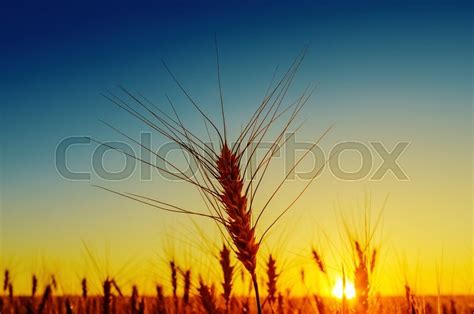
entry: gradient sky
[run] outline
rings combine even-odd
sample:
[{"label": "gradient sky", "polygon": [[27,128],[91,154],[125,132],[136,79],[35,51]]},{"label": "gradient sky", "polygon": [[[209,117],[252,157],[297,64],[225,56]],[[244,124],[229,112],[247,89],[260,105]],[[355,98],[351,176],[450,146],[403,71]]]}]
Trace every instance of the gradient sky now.
[{"label": "gradient sky", "polygon": [[[292,88],[292,95],[298,95],[310,81],[319,86],[301,116],[307,121],[296,139],[308,142],[316,139],[334,122],[335,127],[321,145],[328,150],[340,141],[381,142],[390,150],[399,141],[409,141],[410,145],[399,161],[411,180],[398,182],[390,172],[381,181],[371,181],[369,177],[351,182],[338,180],[327,171],[314,183],[279,227],[275,229],[263,256],[277,247],[282,260],[286,261],[288,278],[302,267],[311,268],[307,250],[312,244],[327,247],[328,264],[338,266],[340,258],[330,242],[339,240],[341,215],[357,215],[366,194],[370,193],[375,212],[390,195],[384,213],[380,289],[384,293],[399,293],[403,287],[404,273],[420,293],[436,293],[437,274],[442,273],[442,292],[447,293],[472,293],[473,250],[472,173],[472,5],[457,1],[385,1],[375,4],[368,1],[308,1],[290,4],[273,1],[166,2],[152,1],[141,6],[115,2],[100,5],[76,4],[25,3],[1,10],[2,36],[0,89],[2,138],[1,163],[1,230],[3,266],[12,268],[19,291],[28,291],[29,273],[61,270],[64,289],[76,289],[77,277],[87,273],[82,240],[100,255],[109,250],[111,260],[119,265],[133,256],[139,256],[133,272],[147,286],[164,276],[159,265],[172,249],[188,263],[199,264],[202,270],[209,269],[209,262],[192,247],[197,240],[193,225],[188,218],[159,212],[90,187],[97,184],[194,205],[199,200],[188,187],[155,176],[153,181],[140,181],[137,175],[121,182],[105,182],[93,174],[91,181],[67,181],[55,170],[55,148],[67,136],[92,136],[101,140],[116,140],[121,138],[99,123],[100,118],[112,123],[134,136],[147,129],[109,103],[99,94],[120,84],[164,105],[166,92],[176,100],[178,110],[189,126],[202,133],[202,124],[171,80],[160,62],[162,58],[211,116],[217,119],[218,99],[215,69],[214,33],[219,42],[224,98],[233,136],[248,118],[263,96],[276,66],[285,69],[306,43],[309,50]],[[69,164],[76,171],[89,171],[93,144],[71,148]],[[291,180],[275,202],[274,214],[296,195],[303,183]],[[220,240],[209,222],[199,221],[204,232],[218,244]],[[269,179],[282,177],[282,161],[276,161]],[[345,159],[347,167],[357,167],[357,155],[348,153]],[[120,158],[111,156],[111,167],[119,167]],[[374,154],[374,171],[382,161]],[[155,134],[152,140],[162,144],[163,138]],[[136,279],[126,274],[123,280],[128,283]],[[263,220],[268,224],[271,214]]]}]

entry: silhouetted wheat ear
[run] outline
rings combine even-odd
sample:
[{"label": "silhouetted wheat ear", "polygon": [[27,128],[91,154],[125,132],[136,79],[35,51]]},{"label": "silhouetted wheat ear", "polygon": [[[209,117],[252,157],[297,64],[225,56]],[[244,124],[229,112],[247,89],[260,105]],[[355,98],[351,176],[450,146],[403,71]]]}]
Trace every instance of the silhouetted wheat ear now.
[{"label": "silhouetted wheat ear", "polygon": [[47,285],[44,292],[40,303],[38,308],[37,313],[40,314],[44,313],[46,306],[52,295],[52,290],[51,285]]},{"label": "silhouetted wheat ear", "polygon": [[157,296],[156,301],[156,306],[155,311],[156,309],[156,314],[165,314],[167,313],[165,299],[163,292],[163,287],[157,284],[156,289]]},{"label": "silhouetted wheat ear", "polygon": [[278,313],[280,314],[284,314],[285,312],[285,305],[284,298],[281,292],[278,295]]},{"label": "silhouetted wheat ear", "polygon": [[[273,86],[273,80],[263,100],[236,139],[233,145],[229,146],[227,134],[217,52],[217,71],[223,128],[220,130],[211,118],[205,114],[198,103],[193,99],[165,63],[164,66],[176,84],[204,122],[210,141],[212,132],[219,138],[219,147],[215,150],[206,143],[207,139],[203,139],[185,126],[179,116],[171,99],[166,97],[174,114],[170,115],[141,95],[136,95],[121,87],[131,102],[112,94],[104,96],[123,110],[181,147],[190,157],[197,168],[197,174],[190,175],[164,156],[154,154],[165,166],[152,164],[105,143],[101,143],[143,163],[148,164],[176,178],[184,181],[198,188],[210,213],[191,210],[152,198],[131,193],[122,193],[101,187],[108,191],[165,211],[211,218],[226,230],[229,242],[239,261],[250,274],[255,291],[258,313],[261,313],[257,277],[256,279],[257,256],[260,244],[267,233],[295,203],[316,177],[312,178],[295,198],[256,239],[255,229],[263,213],[269,208],[269,204],[278,193],[289,175],[281,180],[263,207],[259,208],[256,219],[252,223],[253,202],[272,157],[276,154],[286,139],[285,134],[293,124],[298,114],[309,99],[315,88],[309,87],[295,100],[288,104],[282,104],[306,52],[306,47],[296,58],[278,82]],[[250,162],[255,155],[257,148],[268,135],[268,131],[276,121],[285,116],[288,118],[281,128],[264,158],[254,167]],[[106,123],[111,128],[151,153],[151,148],[143,145],[118,129]],[[294,165],[292,171],[317,144],[314,143]],[[244,184],[243,176],[247,173],[252,174],[248,184]],[[241,162],[244,155],[248,157],[249,161]]]},{"label": "silhouetted wheat ear", "polygon": [[251,208],[247,208],[247,198],[243,190],[243,180],[240,171],[239,158],[228,148],[227,143],[224,143],[217,161],[218,176],[218,180],[222,188],[220,198],[227,216],[225,220],[224,224],[235,247],[237,257],[250,274],[254,285],[257,303],[258,313],[261,313],[261,309],[258,285],[256,275],[256,262],[259,245],[255,237],[255,229],[252,225],[252,212]]},{"label": "silhouetted wheat ear", "polygon": [[103,314],[108,314],[111,312],[112,292],[111,293],[112,285],[111,280],[110,280],[107,278],[103,283],[103,293],[102,308]]},{"label": "silhouetted wheat ear", "polygon": [[57,281],[55,275],[51,275],[51,282],[52,288],[54,288],[55,291],[56,289],[57,291],[58,287]]},{"label": "silhouetted wheat ear", "polygon": [[32,287],[31,298],[34,298],[36,294],[38,283],[38,281],[36,275],[33,275],[32,278]]},{"label": "silhouetted wheat ear", "polygon": [[373,272],[375,268],[377,257],[377,249],[374,249],[372,253],[372,255],[370,263],[370,272]]},{"label": "silhouetted wheat ear", "polygon": [[173,295],[174,309],[176,313],[178,312],[179,302],[177,293],[178,283],[178,278],[177,280],[178,273],[178,269],[176,263],[172,260],[171,262],[170,260],[171,279],[171,283],[173,291]]},{"label": "silhouetted wheat ear", "polygon": [[316,250],[317,249],[312,249],[312,252],[313,258],[318,267],[321,272],[325,274],[326,272],[326,268],[323,260],[321,256]]},{"label": "silhouetted wheat ear", "polygon": [[4,272],[3,290],[5,292],[8,288],[8,286],[10,282],[10,273],[8,269],[7,268]]},{"label": "silhouetted wheat ear", "polygon": [[207,314],[215,314],[219,313],[219,311],[213,289],[205,284],[204,283],[202,279],[200,279],[198,291],[199,292],[199,296],[202,306]]},{"label": "silhouetted wheat ear", "polygon": [[184,279],[183,295],[182,300],[185,308],[186,307],[190,304],[190,299],[191,279],[191,270],[189,269],[185,271],[183,275]]},{"label": "silhouetted wheat ear", "polygon": [[132,293],[130,299],[130,309],[132,314],[136,314],[138,311],[138,304],[139,300],[138,289],[136,285],[133,285],[132,289]]},{"label": "silhouetted wheat ear", "polygon": [[221,199],[224,209],[228,216],[226,223],[226,227],[235,246],[237,253],[237,257],[250,274],[254,274],[256,267],[256,258],[259,247],[255,237],[255,232],[251,222],[251,209],[247,209],[247,199],[243,192],[243,181],[240,173],[239,160],[233,152],[228,147],[225,143],[221,149],[221,153],[217,161],[217,165],[219,172],[218,180],[222,188]]},{"label": "silhouetted wheat ear", "polygon": [[223,294],[222,294],[225,301],[226,307],[226,313],[229,313],[229,307],[230,303],[233,284],[234,266],[232,266],[230,259],[230,250],[224,245],[220,253],[220,264],[222,269],[223,275],[223,283],[222,281]]},{"label": "silhouetted wheat ear", "polygon": [[411,314],[415,314],[416,312],[416,308],[414,300],[414,294],[408,284],[405,284],[405,294],[407,310],[407,313]]},{"label": "silhouetted wheat ear", "polygon": [[271,307],[273,308],[273,304],[275,303],[277,296],[277,281],[278,275],[276,267],[276,261],[270,253],[267,265],[267,280],[268,278],[267,285],[268,300],[269,302]]},{"label": "silhouetted wheat ear", "polygon": [[367,262],[367,250],[362,248],[359,241],[355,240],[354,243],[354,248],[356,256],[355,265],[354,279],[354,283],[357,294],[356,293],[357,299],[356,308],[358,313],[367,313],[369,304],[368,305],[369,285],[369,272]]},{"label": "silhouetted wheat ear", "polygon": [[83,278],[81,281],[82,298],[85,300],[87,299],[88,295],[87,281],[86,278]]}]

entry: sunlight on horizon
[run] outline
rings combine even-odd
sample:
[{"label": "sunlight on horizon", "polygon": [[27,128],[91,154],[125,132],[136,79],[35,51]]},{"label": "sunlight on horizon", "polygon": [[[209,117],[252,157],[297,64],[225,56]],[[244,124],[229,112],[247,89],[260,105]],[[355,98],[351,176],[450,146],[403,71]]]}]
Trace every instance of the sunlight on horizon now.
[{"label": "sunlight on horizon", "polygon": [[338,299],[342,299],[343,295],[348,299],[353,299],[356,295],[355,287],[353,282],[346,278],[345,282],[345,286],[344,288],[344,283],[342,277],[338,277],[332,290],[332,295]]}]

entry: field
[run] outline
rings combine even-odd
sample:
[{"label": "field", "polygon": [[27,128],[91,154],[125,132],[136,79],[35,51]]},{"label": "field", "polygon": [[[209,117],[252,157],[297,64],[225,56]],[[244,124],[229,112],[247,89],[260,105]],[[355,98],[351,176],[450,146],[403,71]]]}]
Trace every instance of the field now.
[{"label": "field", "polygon": [[[3,308],[2,313],[100,313],[148,313],[153,314],[176,313],[255,313],[255,303],[245,298],[232,298],[228,311],[224,311],[225,303],[222,299],[216,300],[216,309],[211,311],[207,308],[200,296],[193,296],[185,303],[180,296],[178,300],[179,308],[175,310],[173,297],[154,297],[148,296],[142,297],[112,296],[109,301],[109,308],[104,311],[104,305],[107,301],[102,296],[92,296],[85,298],[78,296],[62,296],[60,297],[51,297],[45,302],[42,297],[14,297],[12,301],[7,298],[3,299]],[[425,296],[417,299],[418,305],[411,309],[403,297],[383,297],[376,299],[371,307],[370,313],[427,313],[472,314],[474,310],[474,298],[458,296],[454,297],[447,297]],[[355,313],[353,302],[349,302],[345,311],[342,311],[340,301],[328,298],[318,302],[311,296],[303,298],[292,298],[280,297],[272,309],[268,306],[264,307],[263,313],[275,313],[280,314],[289,313]]]},{"label": "field", "polygon": [[[364,210],[358,223],[350,223],[342,217],[341,235],[345,242],[339,249],[344,257],[329,266],[323,257],[328,254],[316,248],[308,248],[306,254],[330,293],[320,294],[312,292],[302,296],[292,294],[292,287],[305,279],[304,270],[299,278],[287,278],[283,284],[280,277],[286,270],[279,257],[270,251],[265,257],[261,250],[275,224],[284,222],[284,217],[318,176],[320,169],[311,176],[279,212],[275,213],[270,223],[263,230],[261,217],[270,210],[272,201],[279,196],[282,187],[288,185],[288,177],[329,131],[331,127],[307,148],[280,182],[269,182],[264,180],[271,161],[288,139],[285,135],[295,123],[296,118],[309,99],[314,89],[309,87],[293,102],[283,105],[283,100],[306,53],[306,47],[295,59],[290,67],[268,91],[263,100],[232,143],[229,138],[222,94],[220,103],[221,121],[217,122],[207,115],[182,86],[171,70],[164,64],[172,79],[194,108],[196,116],[203,120],[209,141],[185,126],[170,101],[174,115],[167,113],[144,98],[123,88],[120,95],[110,93],[104,96],[120,109],[179,146],[185,155],[185,166],[195,166],[195,173],[186,172],[180,163],[163,155],[154,154],[164,163],[152,166],[197,189],[205,206],[196,209],[138,194],[118,191],[107,186],[96,186],[102,192],[161,210],[190,217],[206,218],[214,222],[220,235],[221,242],[219,252],[207,257],[220,267],[218,279],[210,279],[190,265],[183,267],[172,256],[169,260],[168,274],[161,274],[161,278],[168,278],[168,282],[157,282],[155,296],[139,294],[142,287],[133,285],[131,291],[124,291],[132,285],[121,286],[116,277],[102,273],[94,254],[85,248],[99,278],[100,293],[90,293],[88,284],[97,278],[86,275],[81,280],[82,296],[69,295],[60,289],[54,272],[39,284],[36,274],[31,275],[31,296],[14,296],[14,281],[8,268],[4,270],[3,293],[0,313],[209,313],[411,313],[473,313],[474,305],[472,298],[457,296],[443,296],[441,292],[441,276],[438,280],[438,296],[419,296],[407,278],[401,287],[404,295],[397,297],[382,297],[375,287],[374,278],[386,275],[377,273],[380,261],[382,211],[373,216],[369,195],[364,199]],[[261,185],[274,184],[264,203],[254,202],[260,195]],[[152,151],[148,146],[135,141],[119,129],[106,123],[114,131],[145,150]],[[238,275],[249,286],[246,293],[237,292],[234,286]],[[262,157],[255,161],[254,156],[263,142],[271,143]],[[142,163],[146,162],[109,144],[102,144]],[[220,79],[218,64],[219,91]]]}]

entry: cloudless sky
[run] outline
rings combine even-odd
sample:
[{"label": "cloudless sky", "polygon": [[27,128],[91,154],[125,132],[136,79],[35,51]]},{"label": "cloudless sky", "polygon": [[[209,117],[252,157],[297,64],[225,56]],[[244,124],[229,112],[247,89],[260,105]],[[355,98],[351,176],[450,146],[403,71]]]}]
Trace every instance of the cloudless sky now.
[{"label": "cloudless sky", "polygon": [[[198,132],[203,132],[202,122],[179,92],[162,65],[163,59],[184,85],[202,104],[211,117],[218,119],[218,94],[215,67],[214,36],[218,39],[224,97],[231,133],[234,137],[262,98],[277,65],[280,75],[306,44],[310,47],[289,95],[301,93],[309,82],[319,86],[302,114],[306,124],[296,138],[306,141],[314,140],[332,124],[337,123],[322,145],[328,150],[340,141],[381,142],[390,150],[400,141],[409,141],[410,145],[399,161],[411,180],[398,182],[390,172],[381,181],[371,181],[370,176],[354,182],[342,182],[326,171],[311,187],[288,217],[287,224],[299,227],[284,236],[288,247],[280,254],[295,265],[305,262],[298,259],[315,242],[329,243],[321,234],[338,238],[339,217],[359,207],[367,192],[371,194],[374,210],[380,208],[386,195],[390,195],[384,213],[385,274],[381,274],[380,290],[386,293],[399,293],[403,286],[404,263],[411,273],[422,264],[422,278],[409,277],[421,292],[436,293],[436,265],[441,262],[445,276],[444,293],[471,292],[473,257],[472,168],[472,3],[457,1],[418,1],[303,1],[299,2],[259,1],[148,1],[142,4],[125,2],[75,3],[27,2],[3,3],[0,10],[1,30],[0,54],[1,152],[1,235],[4,266],[16,268],[20,289],[28,290],[28,274],[38,268],[43,259],[65,270],[83,263],[82,240],[102,251],[105,242],[118,261],[137,254],[143,255],[140,263],[148,265],[162,252],[160,245],[169,235],[184,247],[193,232],[177,231],[176,222],[189,227],[188,218],[157,212],[95,189],[91,185],[97,183],[121,190],[137,191],[185,204],[195,204],[195,199],[182,191],[182,185],[156,177],[151,181],[142,182],[136,176],[120,182],[105,182],[92,173],[91,181],[70,181],[61,177],[55,169],[55,149],[60,141],[69,136],[92,136],[101,140],[117,140],[121,137],[100,123],[102,119],[119,126],[135,137],[148,129],[113,106],[100,94],[121,85],[143,94],[160,104],[166,104],[165,93],[173,98],[184,121]],[[69,166],[76,171],[91,171],[90,160],[94,144],[70,149]],[[276,212],[297,194],[300,182],[289,182],[288,187],[275,202]],[[348,168],[357,169],[358,156],[347,154]],[[277,164],[269,178],[281,176],[281,165]],[[64,277],[65,282],[76,280],[77,269]],[[374,171],[382,162],[374,152]],[[164,139],[155,133],[152,139],[161,144]],[[333,264],[338,266],[338,255],[333,253]],[[208,232],[219,242],[215,229]],[[111,158],[111,165],[117,169],[117,159]],[[298,271],[298,266],[292,266],[289,271]]]}]

